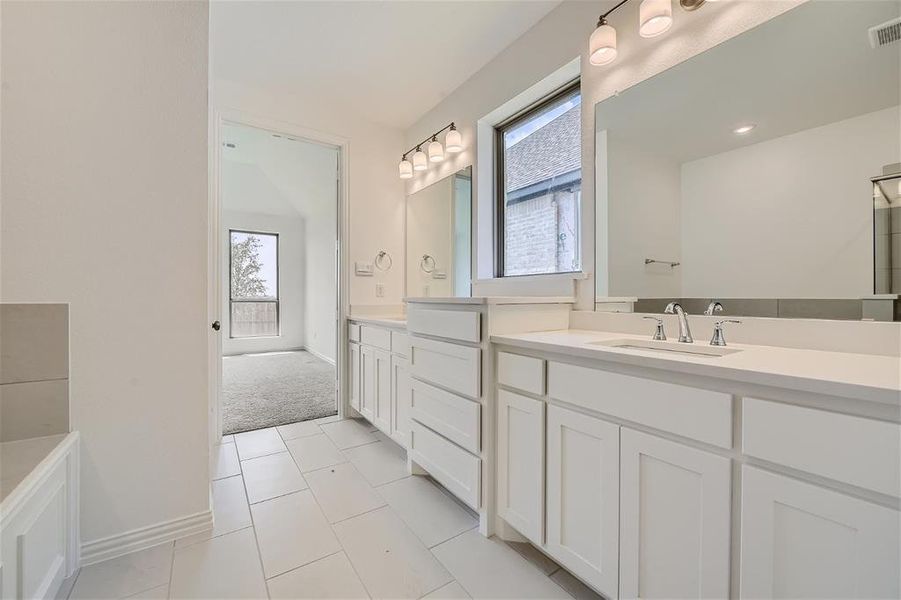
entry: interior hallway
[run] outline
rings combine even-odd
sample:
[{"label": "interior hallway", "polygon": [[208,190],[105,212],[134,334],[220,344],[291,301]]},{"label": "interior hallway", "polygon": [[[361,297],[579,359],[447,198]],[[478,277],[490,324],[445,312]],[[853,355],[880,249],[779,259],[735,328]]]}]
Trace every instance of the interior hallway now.
[{"label": "interior hallway", "polygon": [[484,538],[477,532],[477,519],[428,478],[407,476],[404,452],[365,421],[328,418],[226,437],[215,455],[213,492],[215,529],[209,532],[83,568],[72,586],[70,599],[125,598],[599,598],[532,546]]}]

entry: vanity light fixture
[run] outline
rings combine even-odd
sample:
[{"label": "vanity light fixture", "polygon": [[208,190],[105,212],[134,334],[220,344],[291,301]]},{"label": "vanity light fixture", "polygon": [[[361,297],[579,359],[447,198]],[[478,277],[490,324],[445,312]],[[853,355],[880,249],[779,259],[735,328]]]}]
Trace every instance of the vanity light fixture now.
[{"label": "vanity light fixture", "polygon": [[608,24],[605,16],[600,16],[597,27],[590,37],[589,44],[589,63],[596,66],[606,65],[615,60],[617,53],[617,40],[615,28]]},{"label": "vanity light fixture", "polygon": [[736,128],[732,131],[738,135],[744,135],[748,133],[753,130],[757,126],[754,124],[748,124]]},{"label": "vanity light fixture", "polygon": [[[446,157],[446,153],[460,153],[463,149],[462,138],[454,123],[447,125],[402,154],[402,158],[398,166],[398,171],[400,179],[409,179],[413,177],[414,173],[427,170],[429,166],[429,162],[436,163],[442,162]],[[447,131],[444,146],[438,139],[438,135]],[[422,150],[422,146],[427,144],[427,153]],[[412,155],[412,162],[407,159],[408,155]]]},{"label": "vanity light fixture", "polygon": [[641,37],[648,38],[660,35],[669,30],[673,23],[672,8],[672,0],[642,0],[639,9],[639,33]]}]

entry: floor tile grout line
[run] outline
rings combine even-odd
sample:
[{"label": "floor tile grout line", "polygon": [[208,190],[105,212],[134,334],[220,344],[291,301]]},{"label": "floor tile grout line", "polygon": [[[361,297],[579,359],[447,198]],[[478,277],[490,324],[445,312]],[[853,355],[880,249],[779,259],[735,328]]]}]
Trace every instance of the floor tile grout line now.
[{"label": "floor tile grout line", "polygon": [[270,577],[266,577],[264,576],[267,582],[291,573],[319,562],[325,560],[338,554],[343,554],[344,552],[343,548],[312,560],[279,573]]}]

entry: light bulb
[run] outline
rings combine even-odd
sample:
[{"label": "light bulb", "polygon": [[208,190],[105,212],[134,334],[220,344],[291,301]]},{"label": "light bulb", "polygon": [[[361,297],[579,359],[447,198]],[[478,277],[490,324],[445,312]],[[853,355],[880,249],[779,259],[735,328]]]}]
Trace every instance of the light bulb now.
[{"label": "light bulb", "polygon": [[412,158],[413,169],[416,171],[424,171],[428,169],[427,158],[426,154],[418,147]]},{"label": "light bulb", "polygon": [[617,57],[617,41],[616,30],[611,26],[602,18],[599,22],[597,27],[590,37],[589,44],[589,60],[590,64],[597,66],[609,64]]},{"label": "light bulb", "polygon": [[757,126],[754,124],[748,124],[739,127],[733,130],[734,133],[738,135],[743,135],[748,133],[753,130]]},{"label": "light bulb", "polygon": [[432,141],[428,144],[428,154],[430,162],[438,163],[443,161],[445,157],[444,153],[444,149],[441,143],[437,141],[437,139],[433,137]]},{"label": "light bulb", "polygon": [[445,145],[447,153],[460,153],[463,149],[462,142],[462,138],[460,133],[452,123],[451,129],[448,132],[445,138]]},{"label": "light bulb", "polygon": [[413,166],[411,162],[407,160],[405,156],[404,156],[399,164],[399,177],[402,179],[408,179],[412,178],[413,174]]},{"label": "light bulb", "polygon": [[671,27],[673,22],[672,11],[672,4],[671,0],[643,0],[639,7],[639,32],[642,37],[648,38],[657,36],[665,32]]}]

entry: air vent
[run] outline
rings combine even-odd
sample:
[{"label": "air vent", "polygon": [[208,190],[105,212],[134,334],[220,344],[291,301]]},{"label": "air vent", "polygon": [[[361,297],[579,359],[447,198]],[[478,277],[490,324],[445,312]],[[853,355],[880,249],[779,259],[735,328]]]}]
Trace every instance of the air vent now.
[{"label": "air vent", "polygon": [[900,17],[869,29],[869,37],[872,48],[877,48],[901,41],[901,17]]}]

